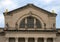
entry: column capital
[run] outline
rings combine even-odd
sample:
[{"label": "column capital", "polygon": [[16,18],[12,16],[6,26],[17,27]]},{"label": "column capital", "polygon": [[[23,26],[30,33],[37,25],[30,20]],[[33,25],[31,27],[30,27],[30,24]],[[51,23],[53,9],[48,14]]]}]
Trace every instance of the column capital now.
[{"label": "column capital", "polygon": [[25,37],[27,39],[30,37]]}]

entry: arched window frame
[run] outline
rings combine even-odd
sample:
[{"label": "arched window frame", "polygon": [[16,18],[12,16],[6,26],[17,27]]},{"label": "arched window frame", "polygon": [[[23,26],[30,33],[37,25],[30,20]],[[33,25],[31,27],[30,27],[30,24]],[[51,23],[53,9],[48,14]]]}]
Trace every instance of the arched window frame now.
[{"label": "arched window frame", "polygon": [[29,16],[21,20],[19,27],[20,28],[42,28],[41,22],[36,18],[32,16]]},{"label": "arched window frame", "polygon": [[[34,14],[31,15],[31,16],[32,16],[38,19],[41,23],[41,27],[44,28],[43,24],[44,26],[44,22],[41,17]],[[18,27],[19,29],[19,25],[21,21],[21,20],[29,16],[30,16],[29,14],[26,14],[22,16],[17,20]]]}]

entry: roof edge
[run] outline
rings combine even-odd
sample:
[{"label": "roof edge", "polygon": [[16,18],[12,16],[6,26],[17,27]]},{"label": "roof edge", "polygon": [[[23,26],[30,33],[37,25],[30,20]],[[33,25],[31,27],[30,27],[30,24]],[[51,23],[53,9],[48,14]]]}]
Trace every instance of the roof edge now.
[{"label": "roof edge", "polygon": [[[31,6],[35,7],[42,10],[46,12],[54,15],[57,16],[57,14],[56,13],[52,13],[44,9],[37,6],[33,4],[27,4],[27,5],[20,7],[11,11],[7,12],[7,14],[8,14],[19,9],[23,9],[24,7]],[[3,14],[5,15],[5,11]]]}]

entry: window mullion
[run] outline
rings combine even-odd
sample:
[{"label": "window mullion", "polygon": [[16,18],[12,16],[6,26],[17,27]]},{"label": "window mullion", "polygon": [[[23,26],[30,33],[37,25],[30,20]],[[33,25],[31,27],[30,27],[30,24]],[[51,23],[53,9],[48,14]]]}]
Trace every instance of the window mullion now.
[{"label": "window mullion", "polygon": [[27,28],[27,18],[25,18],[25,28]]},{"label": "window mullion", "polygon": [[34,28],[36,28],[36,19],[34,17]]}]

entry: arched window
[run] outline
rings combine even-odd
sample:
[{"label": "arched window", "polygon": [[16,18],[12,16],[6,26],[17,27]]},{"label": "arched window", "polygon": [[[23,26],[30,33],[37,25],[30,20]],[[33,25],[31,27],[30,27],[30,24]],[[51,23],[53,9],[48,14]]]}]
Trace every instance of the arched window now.
[{"label": "arched window", "polygon": [[27,18],[27,28],[34,28],[34,17],[30,16],[28,17]]},{"label": "arched window", "polygon": [[41,28],[42,26],[41,27],[41,23],[37,18],[30,16],[28,17],[27,17],[23,19],[22,20],[20,23],[19,27],[22,28],[36,28],[34,27],[38,28]]},{"label": "arched window", "polygon": [[41,28],[41,23],[37,18],[36,20],[36,26],[37,28]]},{"label": "arched window", "polygon": [[24,19],[20,22],[20,26],[21,28],[25,28],[25,19]]}]

